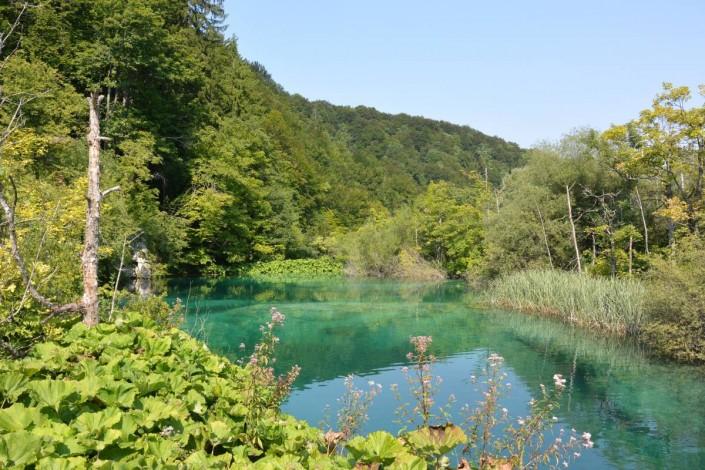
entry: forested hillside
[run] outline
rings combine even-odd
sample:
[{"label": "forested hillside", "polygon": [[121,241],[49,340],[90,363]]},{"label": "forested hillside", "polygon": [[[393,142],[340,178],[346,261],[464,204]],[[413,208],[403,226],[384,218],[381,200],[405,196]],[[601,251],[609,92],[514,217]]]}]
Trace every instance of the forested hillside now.
[{"label": "forested hillside", "polygon": [[[3,164],[18,190],[18,213],[26,220],[42,219],[73,242],[79,242],[82,211],[76,208],[84,193],[87,113],[85,98],[91,91],[102,93],[101,116],[104,186],[118,185],[122,188],[104,206],[102,266],[106,277],[117,268],[121,242],[139,233],[155,258],[175,274],[217,274],[258,260],[318,256],[328,236],[358,227],[375,209],[395,209],[413,200],[431,181],[442,180],[463,184],[472,171],[495,182],[524,159],[518,146],[465,127],[415,117],[387,115],[368,108],[346,108],[290,95],[274,82],[261,65],[249,62],[239,55],[235,41],[223,38],[224,15],[220,1],[80,1],[43,1],[26,9],[1,53],[7,59],[1,79],[4,94],[24,101],[19,128],[3,150]],[[7,31],[19,14],[23,2],[11,2],[0,9],[3,31]],[[15,109],[8,100],[1,109],[2,121],[7,125]],[[65,242],[61,248],[67,261],[77,254],[77,247]],[[41,238],[36,226],[29,221],[23,226],[28,237]]]}]

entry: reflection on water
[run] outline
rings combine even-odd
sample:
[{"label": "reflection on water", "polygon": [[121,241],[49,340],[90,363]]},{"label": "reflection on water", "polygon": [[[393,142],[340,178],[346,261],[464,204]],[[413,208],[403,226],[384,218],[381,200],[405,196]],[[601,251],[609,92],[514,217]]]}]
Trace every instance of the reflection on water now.
[{"label": "reflection on water", "polygon": [[[258,338],[258,326],[266,320],[270,306],[277,306],[288,318],[282,333],[278,364],[283,370],[297,362],[304,369],[284,410],[316,425],[324,416],[325,404],[333,406],[343,390],[342,377],[352,373],[386,385],[403,382],[399,369],[403,365],[410,335],[432,335],[434,351],[441,360],[436,371],[445,378],[440,397],[454,393],[462,403],[474,403],[478,397],[466,378],[480,368],[489,351],[502,355],[514,389],[504,403],[514,415],[526,414],[529,397],[538,393],[539,383],[550,384],[553,373],[561,373],[569,379],[559,416],[561,426],[591,431],[598,449],[586,453],[574,468],[705,468],[705,375],[701,369],[652,361],[637,346],[551,321],[502,311],[483,310],[472,306],[473,296],[461,282],[426,284],[389,281],[351,281],[341,280],[269,283],[238,279],[222,281],[182,280],[173,282],[169,293],[189,302],[187,325],[201,324],[211,349],[237,360],[238,346],[242,341],[250,348]],[[393,395],[386,390],[372,407],[366,431],[381,428],[396,432]]]}]

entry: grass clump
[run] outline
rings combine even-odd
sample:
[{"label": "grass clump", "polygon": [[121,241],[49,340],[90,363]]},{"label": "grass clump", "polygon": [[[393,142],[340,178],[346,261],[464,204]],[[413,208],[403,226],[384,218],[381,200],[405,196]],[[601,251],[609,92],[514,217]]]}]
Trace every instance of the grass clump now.
[{"label": "grass clump", "polygon": [[525,312],[539,313],[560,318],[565,321],[583,326],[594,327],[621,334],[634,333],[638,331],[646,320],[644,300],[646,292],[644,284],[638,281],[618,278],[598,278],[565,271],[551,270],[529,270],[506,275],[494,281],[490,288],[488,296],[491,303],[497,306],[514,309]]}]

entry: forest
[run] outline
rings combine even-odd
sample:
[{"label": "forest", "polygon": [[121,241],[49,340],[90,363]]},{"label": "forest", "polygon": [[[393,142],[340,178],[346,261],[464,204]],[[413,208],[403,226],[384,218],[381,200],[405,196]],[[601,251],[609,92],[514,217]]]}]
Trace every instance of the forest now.
[{"label": "forest", "polygon": [[[59,340],[56,355],[73,354],[67,337],[75,338],[82,355],[100,338],[76,327],[82,318],[89,327],[103,321],[101,335],[141,344],[151,355],[184,339],[172,330],[166,347],[142,328],[171,327],[178,308],[158,296],[146,299],[121,289],[139,251],[147,258],[155,277],[224,277],[246,273],[285,274],[296,269],[333,275],[421,280],[459,279],[489,293],[485,302],[634,338],[652,354],[687,363],[705,363],[705,240],[703,233],[705,166],[705,91],[666,83],[632,120],[606,129],[567,129],[563,139],[526,148],[468,127],[404,114],[391,115],[366,107],[337,106],[286,92],[261,64],[241,57],[236,40],[224,37],[225,12],[219,0],[42,0],[31,3],[13,0],[0,5],[0,348],[9,365],[28,355],[49,357],[49,349],[33,349],[39,342]],[[282,402],[295,375],[267,392],[273,394],[246,413],[265,413]],[[225,377],[193,344],[186,343],[184,354],[205,362],[203,374]],[[126,319],[137,331],[109,323],[117,311],[143,313],[151,320]],[[248,445],[261,449],[261,435],[245,432]],[[0,380],[2,396],[11,397],[10,385]],[[239,420],[231,409],[219,422]],[[18,366],[0,367],[6,379]],[[212,400],[190,395],[191,405]],[[125,409],[134,401],[116,394]],[[421,366],[427,360],[415,343]]]}]

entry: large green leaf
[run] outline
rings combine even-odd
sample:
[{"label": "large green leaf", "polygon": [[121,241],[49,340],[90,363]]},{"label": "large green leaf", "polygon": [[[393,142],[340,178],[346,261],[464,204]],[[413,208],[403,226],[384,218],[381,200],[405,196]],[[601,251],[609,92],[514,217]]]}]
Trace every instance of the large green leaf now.
[{"label": "large green leaf", "polygon": [[33,355],[39,359],[51,364],[56,365],[65,362],[71,354],[68,348],[64,348],[54,343],[42,343],[35,346]]},{"label": "large green leaf", "polygon": [[8,408],[0,409],[0,430],[11,432],[26,430],[34,423],[35,424],[40,421],[40,412],[35,408],[27,408],[21,403],[16,403]]},{"label": "large green leaf", "polygon": [[210,432],[216,439],[211,439],[217,443],[222,443],[230,439],[232,436],[231,430],[225,422],[219,420],[215,420],[208,423],[208,428]]},{"label": "large green leaf", "polygon": [[137,394],[137,388],[129,383],[120,381],[121,382],[105,382],[97,394],[97,397],[106,405],[127,408],[131,407]]},{"label": "large green leaf", "polygon": [[236,468],[247,468],[243,466],[231,467],[232,456],[229,454],[222,454],[218,456],[212,456],[201,450],[190,455],[185,461],[187,468],[201,468],[216,469],[223,468],[221,469]]},{"label": "large green leaf", "polygon": [[103,432],[119,423],[122,417],[122,412],[116,408],[107,408],[107,409],[91,413],[82,413],[74,422],[74,427],[80,432],[89,435],[98,435]]},{"label": "large green leaf", "polygon": [[122,334],[117,333],[105,336],[101,339],[99,344],[103,346],[111,346],[115,348],[129,348],[134,344],[135,338],[135,334]]},{"label": "large green leaf", "polygon": [[167,336],[159,338],[145,338],[143,342],[145,349],[147,354],[154,356],[164,356],[170,351],[172,342],[170,337]]},{"label": "large green leaf", "polygon": [[145,453],[155,458],[162,463],[173,461],[174,457],[178,454],[179,448],[176,442],[161,438],[157,436],[151,435],[140,440],[135,447],[144,449]]},{"label": "large green leaf", "polygon": [[50,407],[58,412],[60,406],[63,401],[72,394],[78,392],[78,388],[76,382],[57,380],[43,380],[32,382],[29,386],[33,393],[33,396],[39,405]]},{"label": "large green leaf", "polygon": [[51,453],[51,448],[41,438],[27,431],[19,431],[0,436],[0,463],[0,467],[5,466],[16,466],[20,467],[34,463],[41,456],[40,452],[43,447],[46,453]]},{"label": "large green leaf", "polygon": [[95,398],[98,393],[106,380],[95,375],[87,375],[83,379],[76,382],[76,386],[82,400],[85,401]]},{"label": "large green leaf", "polygon": [[38,462],[37,467],[43,470],[83,470],[88,468],[87,460],[83,457],[69,457],[63,458],[51,457],[47,457],[42,459]]},{"label": "large green leaf", "polygon": [[166,387],[167,385],[166,381],[162,375],[158,374],[151,373],[146,376],[143,375],[136,381],[136,385],[138,388],[140,395],[144,395],[153,393]]},{"label": "large green leaf", "polygon": [[359,436],[347,443],[346,447],[352,456],[358,461],[362,463],[379,463],[384,465],[392,463],[395,459],[396,455],[404,451],[403,445],[390,434],[382,431],[372,432],[367,438]]},{"label": "large green leaf", "polygon": [[24,390],[28,380],[26,376],[18,372],[7,372],[0,375],[0,390],[4,396],[5,396],[14,402]]},{"label": "large green leaf", "polygon": [[467,437],[460,427],[449,423],[442,426],[428,426],[409,433],[405,437],[411,446],[420,451],[426,454],[430,454],[441,455],[449,452],[459,445],[467,443]]}]

